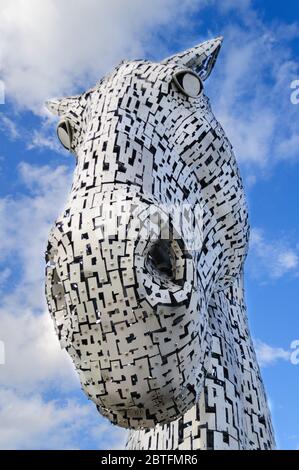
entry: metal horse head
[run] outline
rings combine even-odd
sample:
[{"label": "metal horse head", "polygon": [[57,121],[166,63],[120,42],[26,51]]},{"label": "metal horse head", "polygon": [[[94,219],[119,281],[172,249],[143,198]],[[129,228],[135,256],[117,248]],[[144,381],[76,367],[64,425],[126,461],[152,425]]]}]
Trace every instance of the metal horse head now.
[{"label": "metal horse head", "polygon": [[49,101],[48,109],[59,116],[58,136],[64,146],[76,156],[76,166],[72,187],[64,212],[59,216],[50,233],[46,256],[47,263],[46,284],[47,301],[61,345],[70,355],[76,367],[85,393],[95,402],[100,413],[116,424],[134,429],[149,428],[175,420],[195,404],[201,392],[211,353],[211,327],[207,310],[212,294],[230,286],[241,271],[247,248],[248,234],[247,212],[242,185],[231,145],[213,114],[204,90],[204,83],[211,73],[221,46],[222,38],[215,38],[158,63],[146,61],[124,61],[94,87],[81,95]]}]

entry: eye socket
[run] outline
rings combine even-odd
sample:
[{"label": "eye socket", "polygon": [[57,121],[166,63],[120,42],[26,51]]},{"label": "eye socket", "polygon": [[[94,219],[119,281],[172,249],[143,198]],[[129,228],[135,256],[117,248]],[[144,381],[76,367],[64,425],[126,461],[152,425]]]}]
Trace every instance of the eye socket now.
[{"label": "eye socket", "polygon": [[59,123],[57,127],[57,135],[59,140],[65,149],[69,150],[70,151],[72,147],[73,130],[70,122],[68,119],[64,119],[59,122]]},{"label": "eye socket", "polygon": [[203,89],[203,85],[202,81],[199,76],[195,73],[188,70],[189,71],[180,71],[174,74],[173,79],[174,83],[181,92],[190,97],[194,98],[199,97]]}]

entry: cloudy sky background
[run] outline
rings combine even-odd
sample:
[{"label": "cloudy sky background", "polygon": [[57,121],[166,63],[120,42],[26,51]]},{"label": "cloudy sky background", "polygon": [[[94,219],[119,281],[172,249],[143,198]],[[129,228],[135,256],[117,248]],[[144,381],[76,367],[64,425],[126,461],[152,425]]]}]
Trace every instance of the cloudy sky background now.
[{"label": "cloudy sky background", "polygon": [[299,448],[299,412],[298,405],[299,367],[290,362],[291,343],[299,337],[298,300],[299,260],[298,184],[299,176],[299,106],[291,103],[291,82],[299,77],[299,5],[294,1],[246,0],[96,0],[0,0],[0,76],[5,86],[5,103],[0,105],[0,339],[5,342],[6,363],[0,366],[0,449],[123,448],[126,433],[100,417],[91,403],[84,397],[68,357],[61,351],[45,306],[43,283],[45,244],[50,226],[62,207],[70,187],[75,160],[56,143],[55,120],[44,110],[43,103],[47,98],[73,94],[87,89],[124,58],[145,58],[155,61],[214,36],[223,35],[225,39],[217,65],[206,86],[214,111],[233,143],[247,190],[252,229],[251,246],[246,269],[247,299],[251,329],[254,336],[272,411],[278,446],[282,448]]}]

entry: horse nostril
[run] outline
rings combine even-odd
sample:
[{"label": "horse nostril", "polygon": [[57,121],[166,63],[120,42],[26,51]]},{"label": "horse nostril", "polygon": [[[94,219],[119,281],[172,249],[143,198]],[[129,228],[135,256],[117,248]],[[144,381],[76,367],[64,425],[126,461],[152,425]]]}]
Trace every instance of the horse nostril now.
[{"label": "horse nostril", "polygon": [[147,255],[147,266],[152,273],[156,273],[158,272],[170,278],[174,278],[175,260],[172,250],[171,244],[169,240],[157,240],[151,247]]}]

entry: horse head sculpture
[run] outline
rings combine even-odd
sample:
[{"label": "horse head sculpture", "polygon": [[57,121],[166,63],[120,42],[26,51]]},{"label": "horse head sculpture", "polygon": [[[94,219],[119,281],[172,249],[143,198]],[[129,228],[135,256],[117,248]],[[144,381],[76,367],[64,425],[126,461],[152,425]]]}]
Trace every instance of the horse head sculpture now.
[{"label": "horse head sculpture", "polygon": [[61,345],[70,355],[78,372],[83,389],[102,414],[115,424],[136,430],[172,422],[192,408],[199,399],[211,359],[212,328],[208,308],[212,296],[232,286],[242,270],[248,243],[248,218],[242,183],[230,142],[212,112],[204,87],[216,61],[223,38],[216,38],[157,63],[146,61],[124,61],[94,87],[81,95],[47,101],[48,110],[60,117],[57,131],[60,141],[77,159],[72,187],[64,212],[58,217],[50,233],[46,255],[46,287],[47,301]]}]

